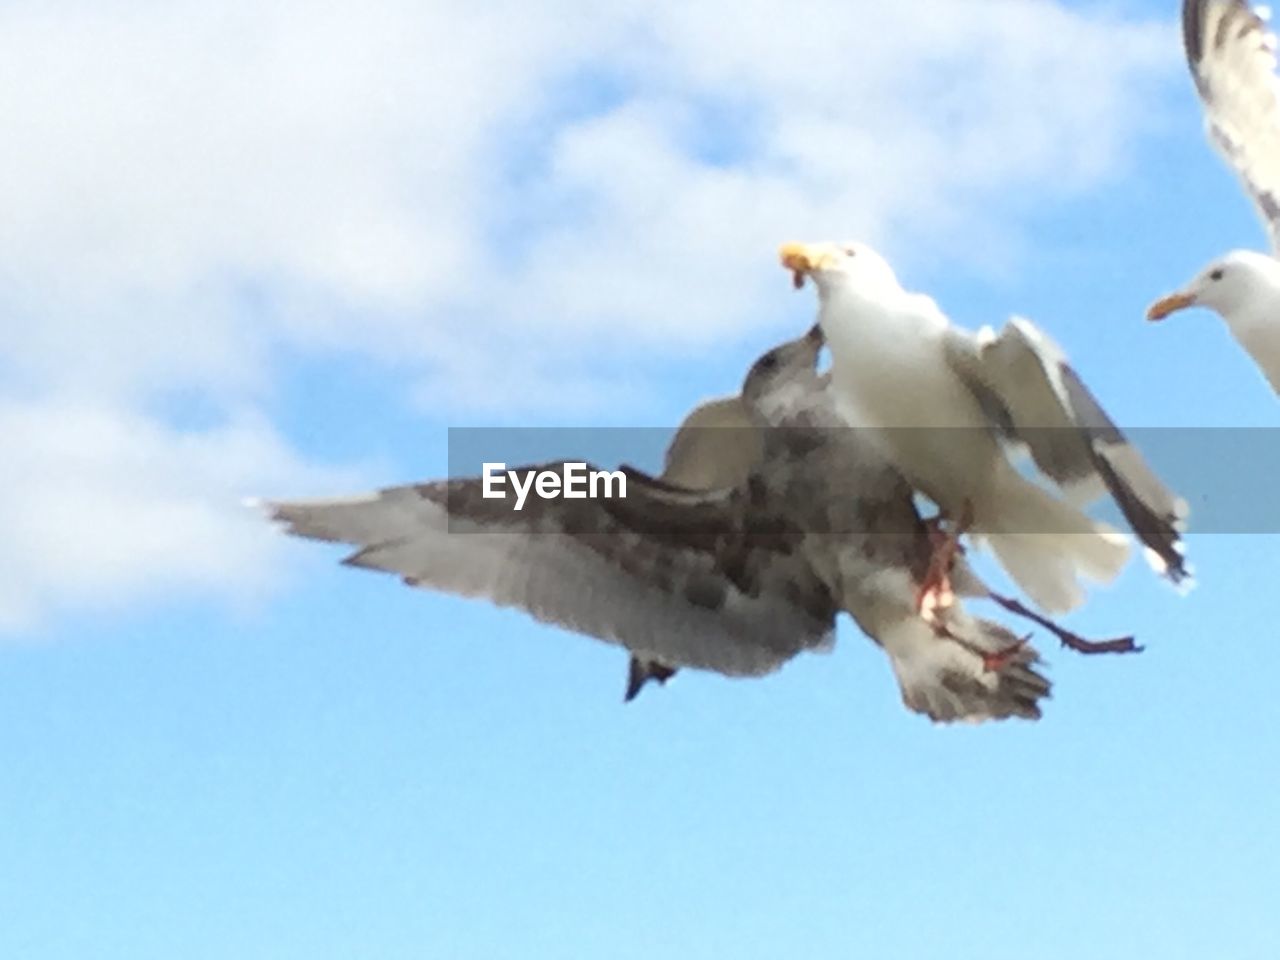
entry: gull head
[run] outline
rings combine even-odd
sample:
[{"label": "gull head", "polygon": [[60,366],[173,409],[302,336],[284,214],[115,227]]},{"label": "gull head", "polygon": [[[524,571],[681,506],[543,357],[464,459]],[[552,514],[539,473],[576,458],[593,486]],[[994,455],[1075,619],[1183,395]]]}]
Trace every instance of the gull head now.
[{"label": "gull head", "polygon": [[837,291],[845,291],[870,299],[902,293],[902,289],[892,269],[885,259],[869,246],[861,243],[787,243],[780,248],[779,255],[783,266],[792,272],[795,285],[799,289],[807,278],[812,278],[822,297]]},{"label": "gull head", "polygon": [[1280,263],[1268,255],[1246,250],[1235,250],[1209,264],[1186,286],[1155,301],[1148,309],[1146,316],[1151,321],[1162,320],[1177,311],[1196,305],[1216,311],[1230,325],[1234,319],[1247,317],[1254,308],[1268,303],[1272,297],[1280,296]]},{"label": "gull head", "polygon": [[743,400],[759,419],[768,424],[775,419],[777,411],[792,403],[796,395],[816,389],[818,356],[826,342],[820,324],[815,324],[805,335],[771,349],[754,362],[744,381],[742,392]]}]

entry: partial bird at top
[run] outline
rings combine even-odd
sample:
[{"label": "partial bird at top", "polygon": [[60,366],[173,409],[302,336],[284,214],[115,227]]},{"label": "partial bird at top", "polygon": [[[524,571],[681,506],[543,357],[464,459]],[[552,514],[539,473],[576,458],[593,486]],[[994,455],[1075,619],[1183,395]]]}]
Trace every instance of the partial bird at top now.
[{"label": "partial bird at top", "polygon": [[1280,83],[1276,75],[1276,39],[1265,27],[1266,11],[1243,0],[1183,0],[1182,25],[1186,55],[1204,111],[1208,137],[1239,176],[1269,234],[1273,255],[1235,249],[1209,264],[1185,287],[1154,302],[1147,312],[1148,320],[1160,320],[1185,307],[1201,306],[1214,310],[1223,318],[1233,336],[1252,357],[1275,391],[1280,394],[1280,261],[1275,256],[1280,253]]},{"label": "partial bird at top", "polygon": [[[819,320],[832,356],[832,389],[845,419],[873,430],[885,455],[915,490],[930,498],[952,525],[952,539],[966,531],[986,540],[1007,572],[1031,598],[1050,613],[1074,609],[1085,598],[1077,577],[1104,582],[1115,577],[1128,559],[1128,538],[1083,514],[1074,504],[1108,492],[1145,546],[1154,566],[1176,584],[1188,576],[1180,534],[1187,511],[1186,503],[1166,489],[1092,396],[1056,344],[1029,322],[1016,318],[998,335],[988,327],[974,333],[955,326],[930,297],[903,289],[889,263],[865,244],[785,244],[779,256],[800,283],[812,277],[820,298]],[[1063,500],[1021,474],[1008,459],[1010,445],[1025,445],[1040,472],[1062,489]],[[934,564],[939,580],[946,568]]]}]

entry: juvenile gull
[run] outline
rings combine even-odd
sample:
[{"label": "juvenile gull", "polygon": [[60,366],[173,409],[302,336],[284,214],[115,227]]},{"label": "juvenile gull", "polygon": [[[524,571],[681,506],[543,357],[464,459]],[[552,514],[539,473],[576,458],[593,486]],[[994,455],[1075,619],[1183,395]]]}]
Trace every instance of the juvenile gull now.
[{"label": "juvenile gull", "polygon": [[1203,306],[1220,314],[1232,335],[1251,356],[1275,392],[1280,393],[1280,264],[1275,255],[1280,252],[1280,88],[1276,75],[1276,41],[1265,25],[1262,8],[1253,8],[1244,0],[1183,0],[1182,24],[1185,53],[1203,109],[1209,139],[1239,176],[1270,236],[1272,255],[1246,250],[1233,250],[1203,268],[1185,287],[1154,302],[1147,312],[1148,320],[1161,320],[1184,307]]},{"label": "juvenile gull", "polygon": [[[910,487],[852,431],[844,430],[848,443],[826,443],[823,431],[843,427],[816,367],[822,334],[816,329],[769,352],[752,365],[739,400],[747,415],[746,443],[759,443],[760,459],[738,482],[698,491],[630,469],[625,499],[530,499],[515,513],[509,500],[482,498],[479,479],[452,480],[392,488],[349,499],[267,503],[267,509],[295,535],[357,545],[349,565],[399,573],[408,583],[522,608],[534,617],[625,647],[633,656],[629,688],[689,666],[740,677],[767,674],[801,651],[830,647],[842,608],[887,652],[907,707],[941,721],[1038,716],[1050,683],[1033,668],[1039,656],[1025,640],[990,620],[971,617],[955,597],[940,597],[936,606],[921,612],[916,599],[933,551],[931,531],[916,512]],[[988,595],[959,556],[952,576],[956,592]],[[741,474],[741,463],[708,478],[715,484]]]}]

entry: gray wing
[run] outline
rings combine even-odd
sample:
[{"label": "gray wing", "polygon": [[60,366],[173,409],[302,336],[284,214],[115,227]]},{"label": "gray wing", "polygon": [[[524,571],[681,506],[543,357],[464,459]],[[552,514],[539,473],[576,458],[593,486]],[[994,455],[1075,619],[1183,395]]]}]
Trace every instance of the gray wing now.
[{"label": "gray wing", "polygon": [[[753,422],[741,394],[708,400],[694,408],[684,419],[666,450],[661,480],[673,485],[698,490],[738,487],[765,458],[765,438],[761,429]],[[814,390],[794,395],[791,407],[782,414],[778,427],[832,427],[845,424],[828,392],[829,374],[815,377]]]},{"label": "gray wing", "polygon": [[762,439],[752,421],[740,396],[727,396],[707,401],[694,408],[682,422],[667,449],[661,478],[670,484],[700,490],[738,486],[759,463],[763,455]]},{"label": "gray wing", "polygon": [[950,365],[973,392],[994,426],[1007,436],[1026,444],[1038,468],[1068,493],[1085,493],[1089,499],[1104,491],[1108,492],[1161,571],[1175,583],[1189,576],[1181,537],[1188,511],[1186,502],[1166,488],[1098,403],[1071,366],[1059,347],[1027,320],[1015,317],[998,336],[988,328],[974,334],[952,327],[945,344]]},{"label": "gray wing", "polygon": [[[648,484],[632,472],[624,499],[544,499],[531,496],[517,513],[510,498],[483,498],[480,479],[461,479],[390,488],[352,498],[266,503],[270,514],[296,536],[351,544],[359,548],[345,564],[400,574],[407,583],[522,609],[535,617],[624,647],[645,659],[672,666],[698,667],[734,676],[769,673],[799,651],[830,644],[836,610],[801,558],[735,536],[741,511],[730,490],[697,495]],[[562,463],[520,469],[560,470]]]},{"label": "gray wing", "polygon": [[1184,0],[1182,12],[1185,53],[1204,109],[1208,137],[1240,177],[1267,228],[1273,249],[1280,252],[1280,91],[1277,86],[1275,40],[1259,13],[1245,0]]}]

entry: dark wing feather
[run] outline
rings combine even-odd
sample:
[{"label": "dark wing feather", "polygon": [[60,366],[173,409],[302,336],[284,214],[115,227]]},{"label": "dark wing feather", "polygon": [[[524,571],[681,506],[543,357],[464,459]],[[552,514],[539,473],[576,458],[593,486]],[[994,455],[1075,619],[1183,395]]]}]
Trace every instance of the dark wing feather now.
[{"label": "dark wing feather", "polygon": [[1189,66],[1205,112],[1205,124],[1210,140],[1240,177],[1267,228],[1273,249],[1280,252],[1280,95],[1276,75],[1275,39],[1258,13],[1246,0],[1184,0],[1182,14],[1184,45]]},{"label": "dark wing feather", "polygon": [[998,336],[987,329],[976,335],[954,328],[946,341],[948,361],[988,410],[999,408],[998,416],[991,414],[993,425],[1026,444],[1038,468],[1068,492],[1109,493],[1137,536],[1151,552],[1162,572],[1177,584],[1189,576],[1181,536],[1188,511],[1186,502],[1166,488],[1107,414],[1067,361],[1060,347],[1028,321],[1015,317]]},{"label": "dark wing feather", "polygon": [[[801,581],[800,596],[811,596],[813,573],[798,559],[745,547],[752,576],[732,578],[724,563],[725,544],[735,542],[738,508],[724,492],[674,501],[666,492],[629,479],[626,499],[542,499],[531,495],[518,513],[511,498],[484,498],[480,479],[462,479],[391,488],[358,498],[267,503],[271,515],[295,535],[352,544],[359,548],[345,563],[400,574],[407,583],[520,608],[536,618],[605,640],[667,665],[705,668],[733,676],[769,673],[798,651],[829,644],[834,625],[835,607],[800,606],[787,598],[798,593],[776,589],[777,584]],[[563,464],[548,464],[532,469],[561,470]]]}]

